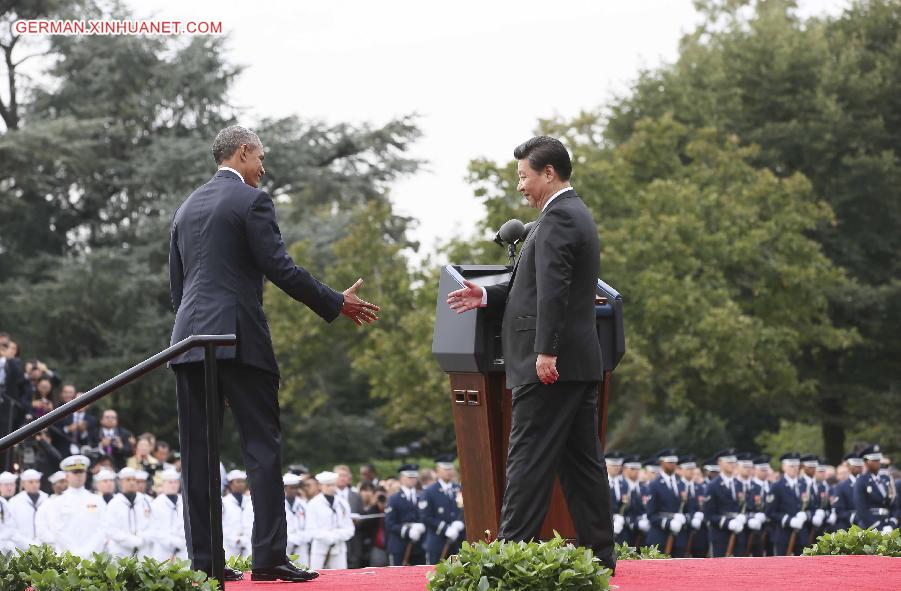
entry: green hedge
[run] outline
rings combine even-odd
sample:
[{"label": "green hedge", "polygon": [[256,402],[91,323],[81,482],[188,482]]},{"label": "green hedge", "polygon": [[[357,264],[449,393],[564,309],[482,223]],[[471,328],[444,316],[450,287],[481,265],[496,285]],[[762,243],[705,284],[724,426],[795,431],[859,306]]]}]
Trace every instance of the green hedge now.
[{"label": "green hedge", "polygon": [[214,591],[216,579],[208,580],[204,572],[192,570],[188,562],[162,563],[149,558],[139,560],[135,558],[114,558],[106,554],[94,554],[91,559],[82,559],[69,553],[57,554],[50,546],[32,546],[27,550],[19,550],[14,554],[0,555],[0,591],[23,591],[30,586],[35,591]]},{"label": "green hedge", "polygon": [[840,530],[836,532],[819,536],[813,546],[804,549],[804,556],[831,555],[873,555],[895,557],[901,557],[901,530],[895,528],[891,533],[885,534],[873,529],[863,529],[855,525],[848,530]]},{"label": "green hedge", "polygon": [[624,542],[615,546],[618,560],[634,560],[657,559],[669,559],[671,556],[660,551],[657,545],[648,547],[644,546],[637,548],[628,546],[628,544]]}]

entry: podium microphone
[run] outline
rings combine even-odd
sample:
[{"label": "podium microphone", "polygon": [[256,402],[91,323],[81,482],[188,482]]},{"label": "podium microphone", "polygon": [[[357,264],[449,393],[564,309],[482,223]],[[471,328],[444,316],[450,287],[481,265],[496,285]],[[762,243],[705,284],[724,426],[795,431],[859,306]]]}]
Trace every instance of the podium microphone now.
[{"label": "podium microphone", "polygon": [[497,232],[494,241],[501,246],[507,246],[508,250],[508,255],[512,264],[515,257],[515,245],[526,237],[527,233],[526,227],[519,219],[511,219],[504,223]]}]

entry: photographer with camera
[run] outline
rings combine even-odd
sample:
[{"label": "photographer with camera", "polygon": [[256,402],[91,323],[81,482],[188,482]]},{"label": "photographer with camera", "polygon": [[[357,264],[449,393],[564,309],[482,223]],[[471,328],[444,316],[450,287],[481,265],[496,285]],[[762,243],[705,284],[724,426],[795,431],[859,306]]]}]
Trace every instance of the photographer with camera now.
[{"label": "photographer with camera", "polygon": [[362,539],[362,546],[364,567],[383,567],[389,564],[386,548],[386,537],[384,521],[384,515],[388,502],[388,495],[384,488],[375,485],[370,481],[363,481],[359,486],[359,493],[364,504],[358,529]]},{"label": "photographer with camera", "polygon": [[126,466],[128,458],[132,455],[131,432],[118,426],[118,413],[112,409],[106,409],[101,416],[100,425],[93,435],[93,439],[99,442],[98,446],[103,453],[112,458],[116,472]]}]

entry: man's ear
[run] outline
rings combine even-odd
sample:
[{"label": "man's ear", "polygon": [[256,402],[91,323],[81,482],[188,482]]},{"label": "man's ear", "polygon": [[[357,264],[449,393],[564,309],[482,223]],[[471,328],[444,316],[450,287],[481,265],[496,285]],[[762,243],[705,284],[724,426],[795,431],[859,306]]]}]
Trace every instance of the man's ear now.
[{"label": "man's ear", "polygon": [[556,172],[554,168],[551,164],[547,164],[544,168],[544,173],[548,182],[554,179],[556,175]]}]

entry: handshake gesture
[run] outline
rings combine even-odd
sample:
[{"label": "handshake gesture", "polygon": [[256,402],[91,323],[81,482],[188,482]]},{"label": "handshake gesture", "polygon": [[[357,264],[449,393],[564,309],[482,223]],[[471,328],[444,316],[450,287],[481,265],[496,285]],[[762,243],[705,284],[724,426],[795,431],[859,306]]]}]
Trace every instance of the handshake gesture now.
[{"label": "handshake gesture", "polygon": [[359,298],[356,292],[363,284],[363,279],[360,278],[349,288],[343,292],[344,296],[344,303],[340,312],[352,320],[359,326],[366,324],[371,324],[379,319],[376,313],[380,311],[380,307]]}]

